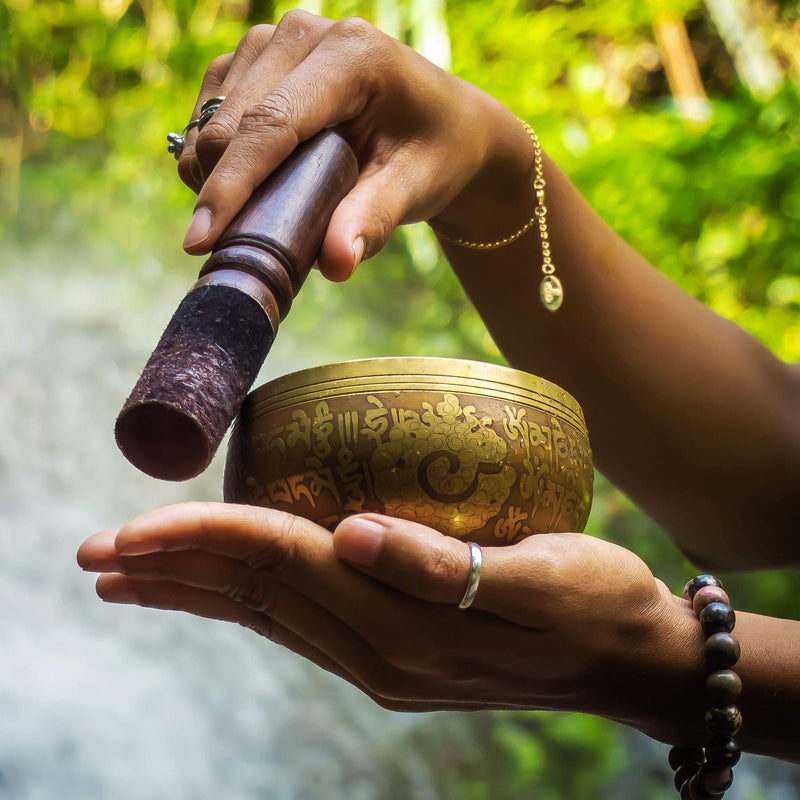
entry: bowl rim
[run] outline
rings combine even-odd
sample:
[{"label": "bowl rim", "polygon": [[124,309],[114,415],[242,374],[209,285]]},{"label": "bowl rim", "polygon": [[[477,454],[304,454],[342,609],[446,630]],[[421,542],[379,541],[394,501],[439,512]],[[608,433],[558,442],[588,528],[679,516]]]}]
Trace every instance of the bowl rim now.
[{"label": "bowl rim", "polygon": [[508,366],[465,359],[421,356],[417,357],[391,356],[359,359],[313,366],[277,377],[253,389],[248,395],[242,410],[245,416],[260,417],[275,410],[315,399],[352,393],[363,394],[401,390],[444,391],[491,395],[514,402],[547,407],[586,433],[586,424],[581,406],[573,396],[556,384],[543,378]]}]

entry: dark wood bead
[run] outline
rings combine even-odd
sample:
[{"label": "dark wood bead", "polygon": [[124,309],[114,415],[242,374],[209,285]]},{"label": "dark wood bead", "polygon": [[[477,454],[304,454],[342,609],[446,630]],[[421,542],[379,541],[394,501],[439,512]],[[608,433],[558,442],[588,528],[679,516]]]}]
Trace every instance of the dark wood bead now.
[{"label": "dark wood bead", "polygon": [[687,764],[696,764],[698,766],[704,762],[704,752],[701,747],[687,746],[673,746],[669,752],[668,761],[671,768],[675,770]]},{"label": "dark wood bead", "polygon": [[674,776],[674,784],[676,789],[680,791],[683,785],[696,775],[701,765],[698,763],[685,763],[676,769]]},{"label": "dark wood bead", "polygon": [[741,748],[730,736],[715,736],[710,739],[705,749],[706,755],[706,763],[710,769],[719,769],[735,766],[739,761],[741,754]]},{"label": "dark wood bead", "polygon": [[712,669],[717,670],[730,668],[736,664],[741,654],[741,648],[737,639],[727,632],[719,632],[711,635],[705,643],[704,648],[705,657],[707,662]]},{"label": "dark wood bead", "polygon": [[733,704],[738,698],[742,690],[742,685],[741,680],[737,674],[731,670],[720,670],[712,673],[708,678],[706,682],[707,695],[712,706],[724,706]]},{"label": "dark wood bead", "polygon": [[699,589],[705,586],[715,586],[722,587],[722,583],[715,576],[708,574],[704,574],[696,577],[689,581],[684,589],[684,594],[691,602]]},{"label": "dark wood bead", "polygon": [[723,707],[713,707],[707,710],[705,716],[705,723],[707,731],[712,735],[718,735],[733,736],[740,730],[742,723],[742,716],[740,711],[736,705],[728,705]]},{"label": "dark wood bead", "polygon": [[702,611],[699,618],[704,633],[707,637],[718,632],[726,632],[730,633],[735,627],[735,614],[733,610],[729,605],[723,603],[715,602],[706,606]]},{"label": "dark wood bead", "polygon": [[693,777],[688,780],[684,782],[679,791],[680,793],[680,800],[696,800],[696,797],[692,787],[693,787],[692,782],[694,778]]},{"label": "dark wood bead", "polygon": [[698,618],[704,607],[713,602],[721,602],[726,604],[730,604],[729,596],[721,587],[715,586],[704,586],[696,592],[692,601],[692,607]]},{"label": "dark wood bead", "polygon": [[[720,800],[724,796],[724,792],[718,793],[705,790],[699,780],[699,776],[695,776],[689,781],[688,790],[688,797],[692,800]],[[680,798],[684,798],[682,794]]]},{"label": "dark wood bead", "polygon": [[698,782],[702,789],[710,793],[723,793],[730,788],[733,782],[733,771],[731,767],[718,768],[714,768],[705,763],[700,769],[698,773]]}]

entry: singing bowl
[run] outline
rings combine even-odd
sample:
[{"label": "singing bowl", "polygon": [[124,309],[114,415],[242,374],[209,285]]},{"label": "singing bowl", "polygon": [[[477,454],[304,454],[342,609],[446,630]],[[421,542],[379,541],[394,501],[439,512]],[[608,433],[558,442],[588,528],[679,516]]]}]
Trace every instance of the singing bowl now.
[{"label": "singing bowl", "polygon": [[568,393],[548,381],[510,368],[462,360],[431,358],[382,358],[341,363],[304,370],[274,380],[249,393],[231,433],[225,470],[224,495],[226,501],[280,509],[310,519],[332,530],[347,515],[369,511],[414,520],[461,539],[488,545],[509,544],[536,533],[582,530],[589,514],[592,496],[593,468],[586,426],[580,406]]}]

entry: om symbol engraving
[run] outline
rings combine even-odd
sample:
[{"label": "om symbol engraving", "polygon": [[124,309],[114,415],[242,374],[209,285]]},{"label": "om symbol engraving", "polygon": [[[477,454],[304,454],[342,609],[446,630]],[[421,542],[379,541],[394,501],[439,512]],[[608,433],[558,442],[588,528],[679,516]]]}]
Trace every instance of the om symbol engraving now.
[{"label": "om symbol engraving", "polygon": [[507,444],[491,427],[491,419],[477,417],[473,406],[462,407],[457,396],[444,393],[444,399],[434,407],[429,403],[422,403],[423,413],[407,412],[390,428],[388,440],[378,445],[371,459],[375,493],[385,504],[387,514],[415,520],[461,538],[482,527],[499,512],[508,497],[517,477],[516,470],[506,462]]},{"label": "om symbol engraving", "polygon": [[448,474],[453,475],[458,473],[460,466],[460,461],[455,455],[447,451],[440,450],[429,453],[421,460],[417,472],[417,476],[421,487],[430,497],[439,502],[446,503],[458,503],[466,500],[474,494],[477,489],[480,475],[485,474],[495,475],[501,471],[503,465],[478,462],[473,480],[464,490],[450,494],[436,489],[430,482],[428,470],[438,459],[447,459],[449,467]]}]

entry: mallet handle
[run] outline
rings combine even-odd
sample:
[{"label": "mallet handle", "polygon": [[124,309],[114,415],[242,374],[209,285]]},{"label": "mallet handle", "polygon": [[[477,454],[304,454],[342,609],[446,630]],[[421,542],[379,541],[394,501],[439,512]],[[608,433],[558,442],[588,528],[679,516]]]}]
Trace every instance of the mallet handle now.
[{"label": "mallet handle", "polygon": [[358,171],[355,156],[345,141],[333,130],[325,130],[301,145],[254,193],[221,237],[201,271],[199,280],[180,304],[117,419],[115,434],[120,449],[135,466],[152,476],[175,481],[193,477],[206,468],[262,366],[280,324],[317,257],[333,211],[355,183]]}]

